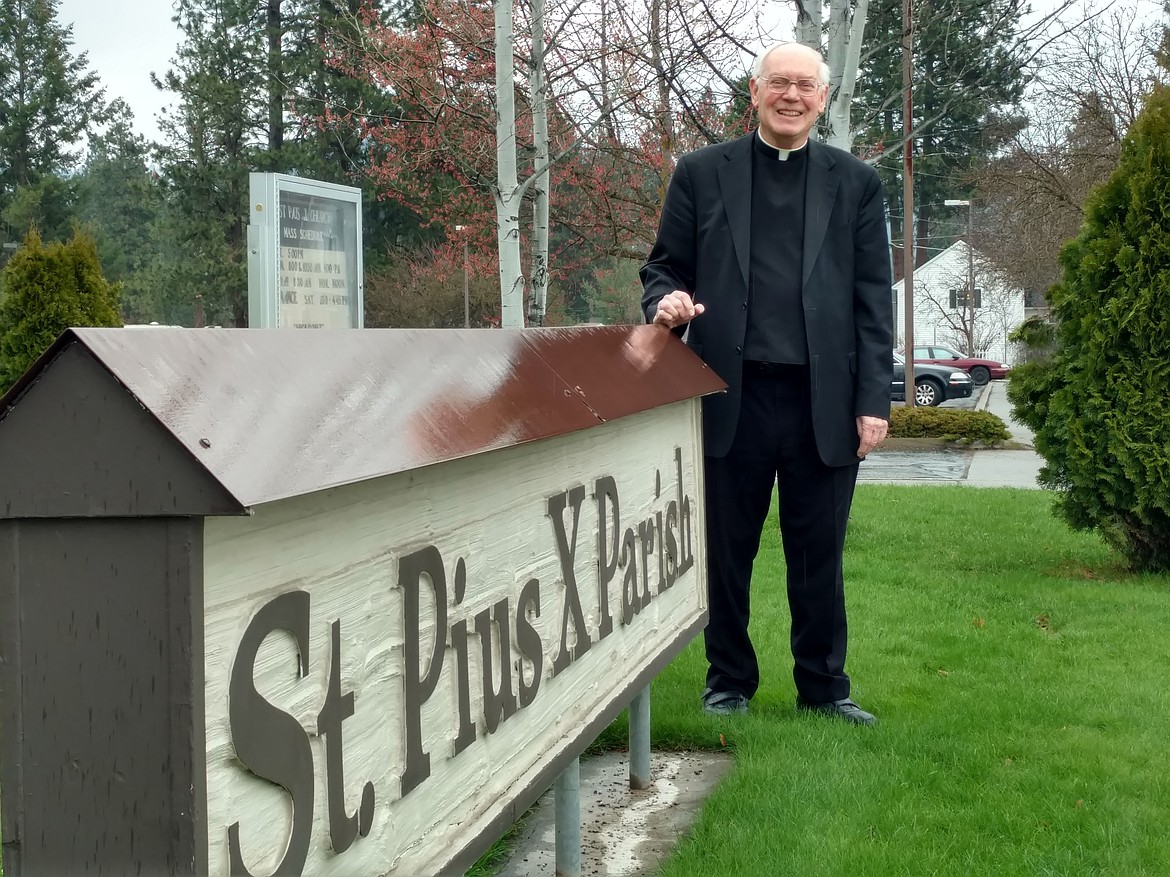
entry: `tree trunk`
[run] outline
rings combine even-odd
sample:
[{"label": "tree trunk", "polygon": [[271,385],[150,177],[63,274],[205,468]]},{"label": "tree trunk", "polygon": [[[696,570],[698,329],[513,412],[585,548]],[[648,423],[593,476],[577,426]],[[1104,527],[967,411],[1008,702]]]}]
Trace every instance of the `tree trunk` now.
[{"label": "tree trunk", "polygon": [[925,205],[919,205],[916,210],[915,221],[915,243],[914,266],[919,267],[929,260],[930,256],[929,248],[929,220],[926,216]]},{"label": "tree trunk", "polygon": [[[29,58],[31,48],[25,26],[18,20],[26,14],[22,3],[14,10],[17,21],[16,45],[7,51],[16,57],[15,107],[22,113],[26,112],[29,96],[31,76]],[[29,133],[26,129],[21,134],[14,148],[10,150],[9,160],[13,179],[16,185],[23,186],[32,184],[31,157],[32,142],[25,136]],[[27,228],[18,232],[22,237]]]},{"label": "tree trunk", "polygon": [[658,195],[658,203],[663,203],[673,168],[673,119],[670,107],[670,95],[668,74],[665,67],[662,43],[664,0],[652,0],[650,14],[650,31],[649,38],[652,66],[656,73],[657,96],[656,100],[662,161],[659,166]]},{"label": "tree trunk", "polygon": [[274,156],[280,152],[283,146],[283,116],[284,90],[282,64],[282,29],[281,0],[267,0],[268,74],[268,150]]},{"label": "tree trunk", "polygon": [[[599,86],[602,92],[602,113],[605,137],[611,143],[617,139],[613,116],[612,87],[608,70],[609,58],[609,51],[603,51],[600,60],[600,81]],[[608,33],[608,13],[606,0],[600,0],[600,44],[604,47],[609,46]]]},{"label": "tree trunk", "polygon": [[849,0],[829,0],[829,18],[827,28],[827,44],[825,54],[825,59],[830,69],[830,94],[835,96],[841,83],[845,65],[846,50],[849,30]]},{"label": "tree trunk", "polygon": [[[868,16],[868,0],[857,0],[856,6],[848,32],[848,44],[837,57],[830,43],[830,58],[839,57],[841,68],[840,74],[830,61],[836,86],[829,114],[830,131],[829,144],[848,151],[852,149],[853,137],[850,112],[860,58],[861,47]],[[841,12],[841,25],[835,29],[831,24],[830,35],[844,41],[846,29],[844,23],[848,15],[847,2]]]},{"label": "tree trunk", "polygon": [[497,239],[501,293],[501,328],[523,328],[525,281],[521,270],[519,212],[521,194],[517,179],[516,133],[515,114],[513,31],[513,0],[495,0],[495,46],[497,181],[494,197],[497,215]]},{"label": "tree trunk", "polygon": [[544,324],[547,304],[548,276],[549,214],[549,146],[546,85],[544,75],[544,0],[534,0],[533,9],[530,85],[533,120],[534,164],[535,178],[533,182],[534,204],[529,324],[539,326]]},{"label": "tree trunk", "polygon": [[805,0],[798,4],[798,20],[796,28],[797,42],[807,46],[819,52],[822,45],[822,23],[823,19],[822,0]]}]

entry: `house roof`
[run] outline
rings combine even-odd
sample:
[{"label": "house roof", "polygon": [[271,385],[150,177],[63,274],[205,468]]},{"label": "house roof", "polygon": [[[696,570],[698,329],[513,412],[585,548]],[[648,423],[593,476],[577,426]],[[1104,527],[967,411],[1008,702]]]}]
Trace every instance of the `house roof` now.
[{"label": "house roof", "polygon": [[[926,262],[914,268],[914,275],[927,274],[955,255],[960,256],[964,261],[967,257],[967,245],[965,241],[959,240],[938,253]],[[904,289],[904,278],[894,282],[893,287],[897,289]],[[976,257],[980,256],[979,250],[974,250]]]}]

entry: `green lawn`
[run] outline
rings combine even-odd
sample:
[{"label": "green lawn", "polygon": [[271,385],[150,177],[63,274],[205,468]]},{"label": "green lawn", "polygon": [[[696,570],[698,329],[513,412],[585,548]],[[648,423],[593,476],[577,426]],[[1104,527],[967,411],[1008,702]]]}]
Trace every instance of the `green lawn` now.
[{"label": "green lawn", "polygon": [[[1167,723],[1170,719],[1170,576],[1131,576],[1093,535],[1071,533],[1049,513],[1050,496],[1036,491],[866,485],[857,490],[846,560],[851,629],[850,669],[855,699],[880,717],[878,728],[862,728],[796,714],[787,642],[788,621],[778,534],[765,538],[753,592],[753,635],[762,659],[763,681],[749,716],[715,720],[698,710],[704,667],[700,643],[695,643],[661,675],[654,685],[653,724],[657,748],[719,747],[721,734],[737,766],[708,801],[697,823],[662,872],[663,877],[898,875],[1170,875],[1170,777]],[[624,725],[619,721],[600,742],[623,745]]]}]

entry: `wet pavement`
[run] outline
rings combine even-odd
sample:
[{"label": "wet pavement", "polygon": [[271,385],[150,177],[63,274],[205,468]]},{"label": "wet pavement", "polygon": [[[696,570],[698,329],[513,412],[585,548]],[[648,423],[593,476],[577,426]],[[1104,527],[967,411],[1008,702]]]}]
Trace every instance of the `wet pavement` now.
[{"label": "wet pavement", "polygon": [[952,407],[991,411],[1003,420],[1012,436],[1010,448],[965,449],[961,448],[927,448],[911,450],[878,450],[868,456],[860,466],[858,483],[909,484],[951,484],[975,487],[1014,487],[1038,490],[1037,476],[1044,460],[1033,451],[1033,435],[1027,428],[1013,419],[1005,381],[994,381],[977,390],[971,398],[942,403],[944,407]]},{"label": "wet pavement", "polygon": [[871,454],[864,460],[859,469],[858,482],[896,483],[958,483],[966,479],[975,452],[945,448],[925,450],[903,451],[878,451]]}]

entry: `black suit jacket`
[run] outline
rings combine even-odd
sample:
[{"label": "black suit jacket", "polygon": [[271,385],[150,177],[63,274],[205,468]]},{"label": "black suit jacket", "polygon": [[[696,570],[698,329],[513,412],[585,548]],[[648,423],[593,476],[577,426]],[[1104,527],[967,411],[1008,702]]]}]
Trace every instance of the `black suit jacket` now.
[{"label": "black suit jacket", "polygon": [[[872,167],[841,150],[810,140],[807,169],[803,250],[802,295],[810,372],[813,425],[819,456],[830,467],[857,463],[857,415],[889,418],[892,371],[892,282],[888,239],[880,181]],[[707,309],[686,330],[687,344],[729,385],[726,393],[705,398],[703,408],[705,454],[721,458],[730,448],[738,420],[742,383],[742,353],[748,317],[752,159],[752,132],[738,139],[697,150],[680,159],[668,188],[656,241],[641,273],[644,290],[642,304],[647,321],[653,320],[658,300],[675,289],[686,290]]]}]

